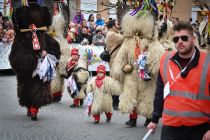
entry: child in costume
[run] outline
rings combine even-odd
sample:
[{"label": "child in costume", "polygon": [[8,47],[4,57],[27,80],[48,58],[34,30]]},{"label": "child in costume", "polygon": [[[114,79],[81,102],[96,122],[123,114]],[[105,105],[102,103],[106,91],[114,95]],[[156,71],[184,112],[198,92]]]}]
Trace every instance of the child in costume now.
[{"label": "child in costume", "polygon": [[99,124],[100,118],[100,113],[101,115],[104,111],[105,113],[107,118],[106,122],[108,123],[111,121],[112,113],[112,95],[119,95],[121,92],[121,87],[119,83],[106,75],[106,69],[104,65],[99,65],[97,68],[97,76],[92,78],[88,83],[87,89],[87,93],[93,92],[93,101],[92,105],[88,107],[89,111],[89,114],[92,114],[94,118],[94,124]]},{"label": "child in costume", "polygon": [[79,52],[78,49],[74,48],[71,51],[71,57],[70,61],[67,66],[67,72],[69,77],[68,80],[67,85],[67,89],[70,95],[73,99],[74,101],[72,105],[69,106],[73,108],[78,107],[83,104],[83,100],[85,97],[85,91],[86,83],[89,77],[89,73],[87,69],[87,62],[84,58],[79,56]]}]

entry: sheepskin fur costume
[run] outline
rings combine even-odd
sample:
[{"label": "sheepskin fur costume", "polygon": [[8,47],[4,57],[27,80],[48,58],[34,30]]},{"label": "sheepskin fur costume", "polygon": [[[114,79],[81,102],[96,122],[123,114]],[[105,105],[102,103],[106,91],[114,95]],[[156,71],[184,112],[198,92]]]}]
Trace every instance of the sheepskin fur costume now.
[{"label": "sheepskin fur costume", "polygon": [[115,80],[107,76],[103,79],[103,83],[101,87],[99,89],[96,85],[96,81],[95,83],[96,77],[94,77],[88,81],[87,88],[87,93],[93,92],[94,97],[93,102],[91,109],[91,114],[95,115],[96,114],[100,114],[104,112],[112,112],[112,95],[119,95],[121,92],[121,87],[118,81]]},{"label": "sheepskin fur costume", "polygon": [[66,70],[67,64],[70,60],[70,55],[69,53],[71,49],[68,44],[67,40],[63,37],[65,22],[64,18],[62,14],[63,13],[57,13],[53,18],[53,20],[51,28],[55,33],[54,39],[57,40],[60,45],[61,55],[60,59],[59,64],[56,70],[56,76],[54,80],[52,80],[51,85],[52,93],[53,97],[57,98],[56,97],[56,94],[60,93],[59,94],[60,98],[61,98],[64,88],[64,78],[67,77],[67,73]]},{"label": "sheepskin fur costume", "polygon": [[73,98],[76,99],[84,99],[86,95],[86,85],[89,77],[88,66],[87,60],[83,57],[81,56],[78,61],[78,62],[75,67],[72,73],[72,76],[73,74],[75,78],[76,76],[75,81],[80,87],[79,92],[79,94]]},{"label": "sheepskin fur costume", "polygon": [[[150,119],[153,109],[153,105],[154,95],[156,88],[156,81],[159,69],[159,60],[162,55],[165,51],[163,46],[158,41],[155,34],[155,23],[153,15],[149,13],[147,13],[139,17],[136,13],[136,15],[132,16],[127,13],[124,17],[122,23],[122,31],[123,29],[125,39],[117,55],[114,60],[111,76],[117,80],[122,84],[122,93],[120,96],[119,108],[122,113],[132,113],[135,107],[138,113]],[[137,41],[139,44],[141,54],[145,49],[147,52],[147,58],[146,65],[151,78],[151,80],[147,81],[142,80],[138,75],[138,68],[134,65],[135,61],[134,52],[136,46]],[[126,68],[129,67],[129,69]]]},{"label": "sheepskin fur costume", "polygon": [[172,40],[173,34],[172,36],[173,32],[173,24],[170,20],[166,20],[165,22],[162,20],[158,20],[157,23],[158,35],[158,39],[161,44],[162,44],[165,49],[166,50],[171,51],[175,50],[175,45]]}]

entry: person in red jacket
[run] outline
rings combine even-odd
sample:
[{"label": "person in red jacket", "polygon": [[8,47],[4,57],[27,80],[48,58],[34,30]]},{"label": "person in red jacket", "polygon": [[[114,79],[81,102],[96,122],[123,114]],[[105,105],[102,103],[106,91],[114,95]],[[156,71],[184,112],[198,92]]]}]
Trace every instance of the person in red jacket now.
[{"label": "person in red jacket", "polygon": [[79,59],[79,52],[77,48],[73,48],[70,53],[71,59],[67,66],[67,70],[68,76],[70,76],[74,69]]},{"label": "person in red jacket", "polygon": [[204,52],[200,52],[195,45],[195,39],[192,25],[187,22],[178,22],[174,27],[174,34],[173,41],[175,44],[177,51],[163,55],[160,61],[160,68],[154,102],[154,109],[152,118],[152,122],[148,125],[148,129],[153,129],[153,131],[157,128],[157,124],[160,117],[162,116],[162,121],[163,123],[161,136],[161,140],[210,140],[210,55]]}]

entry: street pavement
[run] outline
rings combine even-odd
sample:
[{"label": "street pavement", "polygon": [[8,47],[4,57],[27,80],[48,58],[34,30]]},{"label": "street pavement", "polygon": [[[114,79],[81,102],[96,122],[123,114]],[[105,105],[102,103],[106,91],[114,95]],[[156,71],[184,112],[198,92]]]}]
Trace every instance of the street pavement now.
[{"label": "street pavement", "polygon": [[[20,106],[19,107],[17,96],[17,84],[15,75],[11,75],[0,74],[0,140],[141,140],[148,130],[143,126],[145,119],[144,117],[139,117],[137,123],[137,128],[127,128],[124,124],[128,119],[128,114],[122,114],[118,111],[113,111],[113,116],[111,122],[107,124],[106,121],[105,114],[102,114],[100,124],[93,124],[93,118],[85,116],[85,107],[77,108],[70,108],[69,105],[72,104],[72,100],[65,89],[64,95],[61,102],[52,104],[41,108],[38,115],[38,121],[31,121],[30,117],[26,117],[26,109]],[[160,134],[161,126],[159,125],[154,135],[151,135],[147,140],[160,140]]]}]

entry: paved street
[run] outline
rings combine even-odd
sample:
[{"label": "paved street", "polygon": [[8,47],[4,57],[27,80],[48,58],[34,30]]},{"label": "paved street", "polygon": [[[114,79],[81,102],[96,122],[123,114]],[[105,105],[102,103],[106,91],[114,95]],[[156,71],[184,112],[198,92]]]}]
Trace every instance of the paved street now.
[{"label": "paved street", "polygon": [[[143,125],[145,118],[141,117],[138,119],[138,123],[136,128],[127,128],[124,124],[128,118],[128,114],[123,115],[118,111],[113,111],[113,115],[112,122],[108,124],[106,122],[105,115],[102,115],[100,124],[96,125],[92,124],[92,117],[85,117],[85,107],[74,109],[68,107],[73,102],[66,90],[61,102],[52,104],[41,109],[38,115],[38,121],[31,121],[31,119],[26,116],[26,109],[18,105],[18,102],[16,94],[16,85],[17,87],[16,78],[14,75],[7,75],[1,74],[0,77],[0,140],[141,140],[147,131]],[[148,138],[148,140],[159,140],[160,134],[160,125],[155,134]]]}]

